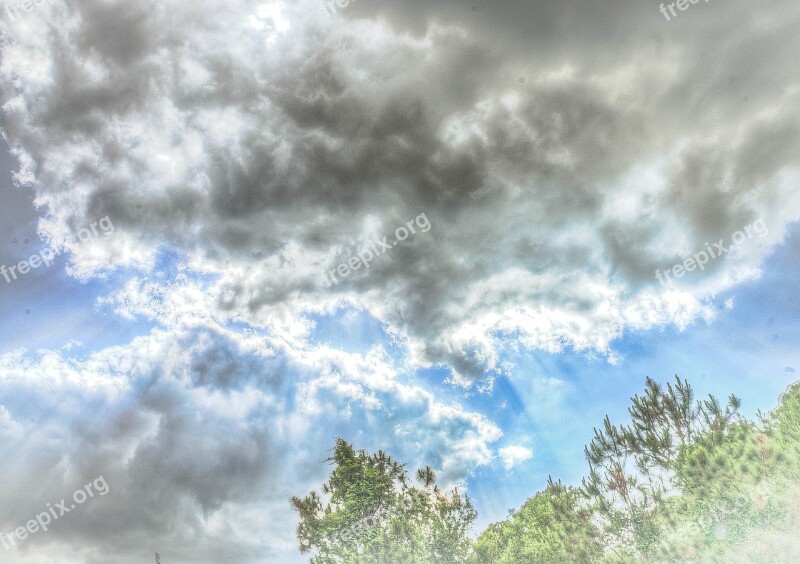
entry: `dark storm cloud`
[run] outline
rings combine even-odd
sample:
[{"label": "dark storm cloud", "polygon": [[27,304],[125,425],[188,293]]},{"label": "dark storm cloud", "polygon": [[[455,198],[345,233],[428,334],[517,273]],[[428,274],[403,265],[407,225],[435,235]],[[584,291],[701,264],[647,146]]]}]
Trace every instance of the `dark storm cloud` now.
[{"label": "dark storm cloud", "polygon": [[[62,217],[110,214],[130,237],[153,247],[161,242],[220,262],[277,256],[281,276],[267,274],[255,263],[249,280],[230,281],[239,306],[251,311],[295,299],[325,300],[321,273],[335,265],[366,237],[366,217],[388,233],[422,210],[432,219],[437,249],[426,243],[387,255],[341,292],[378,290],[400,301],[402,317],[389,320],[440,350],[454,348],[453,359],[436,354],[431,361],[464,359],[451,336],[482,314],[456,308],[475,284],[519,267],[534,275],[582,270],[600,285],[615,280],[636,290],[627,299],[634,308],[657,268],[764,215],[777,234],[798,210],[782,176],[798,167],[793,23],[798,13],[787,1],[762,12],[741,2],[704,6],[668,23],[648,4],[628,2],[612,6],[571,2],[503,2],[467,10],[462,2],[386,6],[364,2],[339,17],[315,10],[314,3],[287,4],[266,13],[244,2],[225,7],[211,3],[201,15],[173,2],[132,7],[85,2],[72,9],[71,31],[51,29],[48,42],[25,38],[54,61],[53,81],[18,81],[21,99],[39,101],[9,115],[9,135],[35,162],[40,194]],[[623,318],[602,320],[607,336],[595,341],[567,326],[555,327],[553,339],[605,350],[613,325],[631,322]],[[496,306],[541,305],[521,287],[508,289]],[[556,292],[547,307],[578,318],[584,313],[564,306],[570,298]],[[293,243],[306,251],[315,276],[287,256]],[[642,166],[657,170],[658,182],[630,180]],[[390,27],[359,19],[359,15],[383,13]],[[658,320],[669,323],[671,305],[663,303]],[[638,205],[639,212],[622,218],[618,208]],[[769,73],[753,61],[771,61]],[[491,362],[468,371],[479,375]]]}]

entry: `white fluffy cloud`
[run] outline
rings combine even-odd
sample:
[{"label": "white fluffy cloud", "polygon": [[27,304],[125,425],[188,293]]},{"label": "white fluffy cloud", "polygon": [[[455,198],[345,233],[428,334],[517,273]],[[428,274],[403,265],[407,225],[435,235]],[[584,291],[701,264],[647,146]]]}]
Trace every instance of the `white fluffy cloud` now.
[{"label": "white fluffy cloud", "polygon": [[517,445],[510,446],[499,448],[499,454],[505,469],[509,470],[518,464],[524,462],[533,458],[533,451],[529,448]]}]

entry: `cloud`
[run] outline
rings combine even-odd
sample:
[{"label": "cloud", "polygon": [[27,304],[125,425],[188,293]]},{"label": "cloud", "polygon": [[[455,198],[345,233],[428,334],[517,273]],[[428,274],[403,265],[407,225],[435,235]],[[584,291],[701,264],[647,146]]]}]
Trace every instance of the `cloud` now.
[{"label": "cloud", "polygon": [[327,469],[322,465],[335,436],[349,437],[362,447],[386,448],[410,464],[435,466],[444,485],[458,483],[478,466],[491,464],[491,445],[502,433],[484,415],[438,401],[429,390],[406,382],[378,348],[365,355],[293,344],[251,332],[233,331],[193,318],[122,345],[103,349],[79,360],[66,351],[24,351],[0,356],[0,430],[6,451],[16,453],[0,464],[0,472],[16,485],[1,496],[0,528],[7,530],[40,513],[47,503],[62,499],[88,480],[103,474],[112,489],[108,496],[59,521],[47,534],[30,538],[18,561],[27,562],[25,554],[97,561],[77,547],[90,546],[108,562],[127,562],[145,547],[176,555],[177,562],[217,562],[224,559],[246,562],[260,562],[266,554],[278,559],[292,553],[294,518],[286,499],[316,486]]},{"label": "cloud", "polygon": [[517,445],[512,445],[510,446],[499,448],[499,454],[505,469],[510,470],[517,465],[533,458],[533,451],[529,448]]},{"label": "cloud", "polygon": [[[152,270],[157,250],[166,247],[192,258],[189,267],[222,277],[231,294],[230,306],[246,312],[324,306],[346,295],[415,339],[421,362],[450,364],[457,380],[468,383],[497,368],[493,332],[516,331],[528,346],[553,350],[567,346],[614,356],[611,343],[623,331],[712,317],[708,296],[758,274],[758,264],[797,216],[798,124],[793,111],[798,90],[777,88],[780,72],[769,81],[748,83],[751,103],[737,113],[727,112],[733,93],[691,99],[721,85],[717,76],[702,77],[711,57],[722,70],[751,49],[765,51],[765,33],[783,35],[787,16],[710,52],[699,47],[706,39],[690,25],[664,41],[660,57],[647,59],[637,48],[597,64],[599,54],[612,48],[593,33],[558,64],[554,55],[567,47],[548,34],[528,38],[544,50],[540,59],[502,51],[475,30],[489,25],[485,14],[441,25],[440,8],[415,8],[404,23],[391,8],[388,22],[328,15],[314,2],[275,4],[269,10],[247,2],[210,2],[198,13],[175,1],[133,6],[89,0],[51,9],[62,14],[56,27],[43,10],[27,22],[37,33],[19,33],[5,48],[1,76],[9,93],[7,132],[24,165],[19,178],[33,184],[47,217],[39,228],[56,241],[85,222],[110,215],[118,232],[100,248],[72,248],[73,268],[82,276],[123,267]],[[672,292],[655,289],[653,272],[760,217],[771,227],[761,246],[724,259]],[[359,243],[392,230],[423,212],[433,223],[431,237],[414,239],[338,287],[325,288],[323,274],[353,254]],[[561,4],[538,2],[534,10],[560,21]],[[790,56],[796,37],[773,48],[771,60]],[[743,7],[717,7],[717,17],[734,19]],[[398,306],[388,311],[373,298],[378,291]],[[513,8],[497,7],[500,19],[514,20]],[[774,5],[774,14],[792,12],[789,2]],[[634,9],[623,21],[642,20],[644,14]],[[600,18],[613,28],[608,7]]]}]

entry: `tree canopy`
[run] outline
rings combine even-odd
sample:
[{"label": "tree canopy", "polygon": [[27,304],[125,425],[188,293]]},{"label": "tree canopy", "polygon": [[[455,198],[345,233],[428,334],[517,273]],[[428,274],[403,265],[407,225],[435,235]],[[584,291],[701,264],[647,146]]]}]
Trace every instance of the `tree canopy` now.
[{"label": "tree canopy", "polygon": [[445,564],[467,562],[472,558],[472,543],[468,534],[477,515],[469,499],[457,491],[443,492],[438,488],[434,471],[429,466],[417,471],[418,486],[412,486],[405,468],[382,451],[369,455],[363,450],[356,451],[351,444],[341,438],[336,441],[333,454],[328,460],[334,467],[321,495],[313,491],[304,498],[292,497],[292,504],[301,517],[298,532],[301,552],[310,554],[312,564],[371,562],[378,563],[438,563]]},{"label": "tree canopy", "polygon": [[446,494],[438,489],[435,473],[429,466],[416,472],[417,486],[411,484],[405,468],[382,451],[371,455],[338,438],[329,462],[335,467],[321,494],[313,491],[304,498],[291,499],[300,516],[298,535],[301,551],[310,555],[312,563],[448,563],[489,564],[579,562],[800,561],[800,503],[800,386],[800,382],[788,388],[773,411],[751,422],[740,414],[741,400],[731,395],[724,405],[713,396],[697,400],[689,383],[677,377],[664,387],[648,377],[643,394],[632,397],[628,422],[614,425],[607,416],[584,451],[589,470],[580,487],[571,487],[549,478],[547,486],[501,522],[490,524],[473,543],[468,534],[477,515],[468,498],[455,490]]}]

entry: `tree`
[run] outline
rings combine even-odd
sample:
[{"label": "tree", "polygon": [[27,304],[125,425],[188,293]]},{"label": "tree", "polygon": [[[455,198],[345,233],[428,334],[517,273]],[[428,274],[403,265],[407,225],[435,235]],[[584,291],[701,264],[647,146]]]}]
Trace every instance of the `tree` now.
[{"label": "tree", "polygon": [[591,522],[591,514],[582,503],[580,491],[555,482],[549,478],[547,487],[526,502],[518,511],[512,512],[508,520],[501,523],[492,524],[478,539],[476,546],[477,561],[481,564],[512,564],[526,562],[548,563],[577,562],[594,562],[601,558],[603,551],[598,539],[598,530]]},{"label": "tree", "polygon": [[501,522],[492,524],[480,535],[472,552],[467,533],[476,516],[467,497],[439,492],[434,471],[427,466],[416,473],[420,486],[409,486],[405,468],[382,452],[370,456],[339,439],[330,460],[335,467],[321,497],[312,491],[306,498],[292,500],[302,519],[298,531],[302,551],[312,553],[312,563],[443,563],[514,564],[524,562],[665,562],[708,561],[723,562],[800,561],[800,503],[800,382],[784,392],[776,409],[755,423],[739,416],[740,401],[732,395],[724,407],[713,397],[696,401],[691,385],[678,378],[664,387],[647,378],[643,395],[631,397],[630,424],[614,426],[607,415],[585,452],[590,472],[577,489],[549,479],[547,486]]},{"label": "tree", "polygon": [[713,397],[697,402],[688,381],[677,379],[663,388],[648,378],[643,395],[631,397],[630,424],[615,426],[607,416],[585,451],[590,471],[579,490],[548,482],[548,486],[502,522],[490,525],[477,539],[476,554],[479,564],[507,564],[521,562],[800,562],[800,503],[800,383],[790,387],[782,396],[776,409],[756,423],[739,416],[740,400],[731,395],[725,408]]},{"label": "tree", "polygon": [[666,497],[680,493],[689,485],[685,474],[678,471],[689,447],[704,436],[722,437],[738,423],[739,399],[731,395],[724,410],[717,399],[710,395],[708,400],[695,401],[691,385],[675,376],[675,383],[663,388],[651,378],[646,379],[644,396],[634,396],[629,411],[632,423],[615,427],[606,415],[602,431],[595,428],[595,436],[584,451],[589,464],[589,476],[583,480],[582,492],[591,501],[604,531],[604,543],[607,549],[621,558],[651,558],[657,545],[659,534],[657,517]]},{"label": "tree", "polygon": [[781,395],[779,405],[768,416],[763,418],[766,423],[769,434],[773,436],[777,445],[776,449],[779,462],[787,476],[796,481],[800,479],[800,381],[791,386]]},{"label": "tree", "polygon": [[800,528],[800,508],[798,504],[798,450],[800,440],[800,385],[794,384],[782,395],[776,409],[767,416],[760,415],[760,424],[740,419],[729,427],[726,433],[706,433],[685,449],[677,470],[684,486],[680,496],[671,498],[668,508],[662,511],[669,535],[662,534],[663,555],[672,560],[691,558],[700,561],[750,562],[799,561],[800,549],[796,541]]},{"label": "tree", "polygon": [[301,552],[309,554],[312,564],[345,563],[458,563],[468,561],[471,556],[471,542],[467,535],[477,515],[468,498],[459,494],[457,490],[445,494],[438,489],[434,472],[429,466],[417,472],[421,487],[410,486],[404,465],[398,463],[382,451],[369,456],[364,450],[356,451],[351,444],[340,438],[336,442],[330,462],[334,467],[329,480],[323,485],[322,496],[314,490],[303,498],[293,497],[290,502],[301,517],[297,532]]}]

